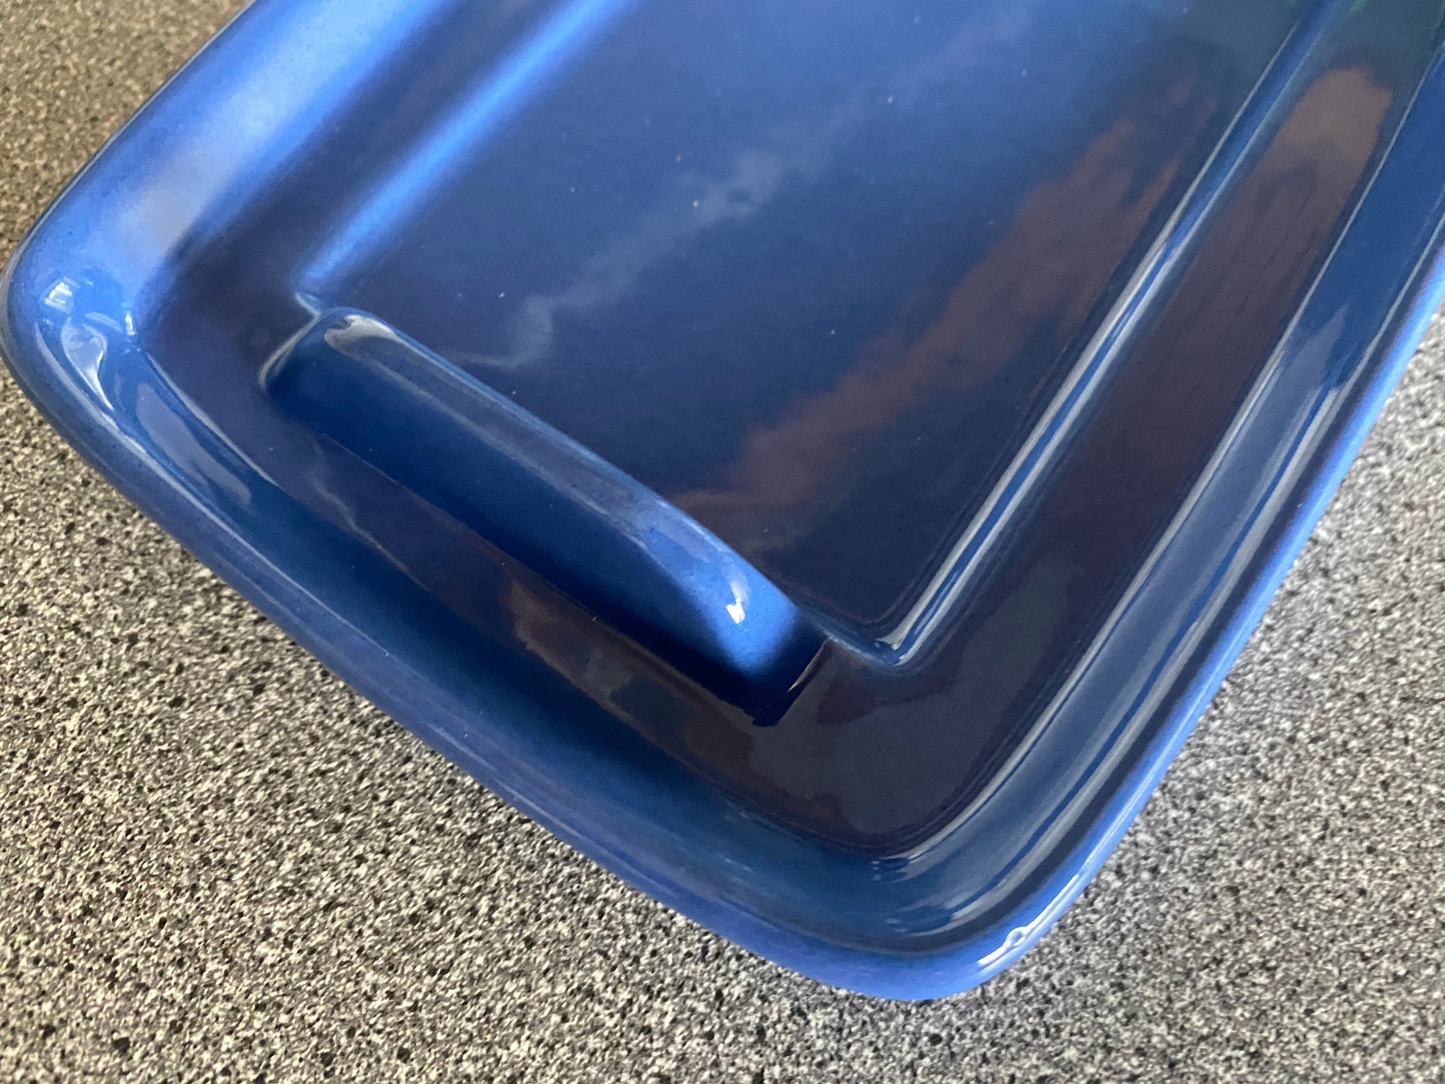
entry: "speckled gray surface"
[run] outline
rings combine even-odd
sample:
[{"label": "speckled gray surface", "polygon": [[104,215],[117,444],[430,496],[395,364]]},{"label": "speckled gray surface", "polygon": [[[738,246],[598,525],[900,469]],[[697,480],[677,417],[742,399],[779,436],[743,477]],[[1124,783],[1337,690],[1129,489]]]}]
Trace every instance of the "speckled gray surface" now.
[{"label": "speckled gray surface", "polygon": [[[1221,694],[1138,823],[1076,907],[1022,964],[972,994],[920,1005],[877,1002],[824,988],[747,955],[641,897],[499,803],[338,683],[77,461],[5,377],[0,381],[0,1077],[7,1080],[418,1080],[707,1082],[942,1081],[1445,1081],[1445,493],[1445,329],[1437,323],[1328,515]],[[227,0],[11,0],[0,8],[0,246],[8,252],[42,206],[118,122],[226,17]]]}]

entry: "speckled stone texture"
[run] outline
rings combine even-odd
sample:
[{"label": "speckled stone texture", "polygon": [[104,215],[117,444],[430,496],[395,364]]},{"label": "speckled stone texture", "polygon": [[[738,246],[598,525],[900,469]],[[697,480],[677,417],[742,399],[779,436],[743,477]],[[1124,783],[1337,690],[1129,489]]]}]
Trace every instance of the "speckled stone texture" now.
[{"label": "speckled stone texture", "polygon": [[[830,990],[750,956],[643,898],[498,802],[340,684],[84,467],[4,377],[0,384],[0,1080],[704,1082],[961,1081],[1445,1081],[1445,493],[1445,327],[1436,324],[1337,499],[1235,671],[1143,816],[1082,900],[1020,965],[969,995],[921,1005],[886,1003]],[[48,199],[126,115],[229,14],[226,0],[11,0],[0,5],[0,245],[7,253]]]}]

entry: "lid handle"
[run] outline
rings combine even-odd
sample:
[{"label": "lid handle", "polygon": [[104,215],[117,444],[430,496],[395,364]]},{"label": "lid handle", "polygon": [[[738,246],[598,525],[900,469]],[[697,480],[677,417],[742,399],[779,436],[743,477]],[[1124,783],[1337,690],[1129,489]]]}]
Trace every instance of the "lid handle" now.
[{"label": "lid handle", "polygon": [[314,431],[323,434],[483,536],[683,673],[763,723],[773,723],[793,700],[825,638],[786,595],[715,535],[650,489],[485,384],[370,315],[351,309],[325,313],[264,375],[265,388],[278,407]]}]

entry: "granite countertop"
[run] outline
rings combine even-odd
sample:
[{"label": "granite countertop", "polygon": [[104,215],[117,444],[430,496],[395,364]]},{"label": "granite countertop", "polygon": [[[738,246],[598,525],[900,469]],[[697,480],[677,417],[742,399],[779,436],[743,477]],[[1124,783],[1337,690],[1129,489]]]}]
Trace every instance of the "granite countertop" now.
[{"label": "granite countertop", "polygon": [[[1445,1080],[1445,514],[1445,327],[1437,320],[1346,483],[1219,696],[1134,828],[1079,903],[1022,963],[974,992],[929,1004],[886,1003],[828,989],[751,956],[646,899],[510,810],[347,689],[103,483],[51,431],[6,376],[0,382],[0,1078],[18,1080],[395,1080],[725,1082],[934,1081]],[[10,0],[0,11],[0,241],[5,254],[88,154],[234,10],[227,0]]]}]

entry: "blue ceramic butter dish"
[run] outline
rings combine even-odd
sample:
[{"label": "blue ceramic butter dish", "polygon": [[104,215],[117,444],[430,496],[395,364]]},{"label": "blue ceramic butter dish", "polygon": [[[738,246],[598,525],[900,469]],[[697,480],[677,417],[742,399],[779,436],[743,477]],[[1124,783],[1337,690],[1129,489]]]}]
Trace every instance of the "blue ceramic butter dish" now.
[{"label": "blue ceramic butter dish", "polygon": [[832,984],[892,997],[932,997],[967,989],[1018,958],[1077,896],[1150,794],[1302,545],[1440,299],[1445,143],[1442,5],[1434,0],[1101,0],[1067,10],[1041,0],[797,0],[256,0],[116,135],[46,213],[6,270],[2,349],[17,379],[56,427],[132,500],[354,687],[518,808],[643,890],[753,951]]}]

